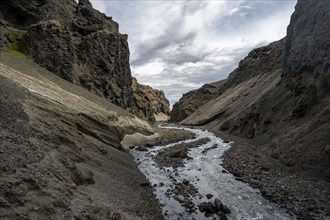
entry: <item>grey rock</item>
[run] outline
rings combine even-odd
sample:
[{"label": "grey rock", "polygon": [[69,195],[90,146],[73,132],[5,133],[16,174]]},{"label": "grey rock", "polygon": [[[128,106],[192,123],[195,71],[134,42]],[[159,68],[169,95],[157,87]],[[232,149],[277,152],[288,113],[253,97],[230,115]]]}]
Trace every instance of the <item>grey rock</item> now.
[{"label": "grey rock", "polygon": [[214,214],[215,212],[215,205],[211,202],[204,202],[200,204],[199,203],[198,209],[199,207],[200,212],[204,212],[208,214]]},{"label": "grey rock", "polygon": [[227,206],[223,205],[223,204],[217,197],[214,201],[215,208],[217,212],[221,212],[225,214],[230,214],[231,212]]},{"label": "grey rock", "polygon": [[206,197],[208,199],[210,199],[214,196],[211,194],[207,194]]}]

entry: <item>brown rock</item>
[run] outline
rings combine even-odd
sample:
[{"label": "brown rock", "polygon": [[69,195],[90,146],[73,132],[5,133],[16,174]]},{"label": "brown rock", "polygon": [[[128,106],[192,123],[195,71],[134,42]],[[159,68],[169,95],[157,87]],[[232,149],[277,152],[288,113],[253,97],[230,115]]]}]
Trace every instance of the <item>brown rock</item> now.
[{"label": "brown rock", "polygon": [[141,151],[147,151],[149,150],[145,147],[147,146],[138,146],[136,149],[136,150]]},{"label": "brown rock", "polygon": [[132,86],[134,94],[134,102],[137,104],[130,110],[141,118],[153,121],[168,121],[170,111],[169,106],[169,102],[165,96],[164,91],[153,89],[151,86],[139,84],[133,76],[132,81]]},{"label": "brown rock", "polygon": [[74,182],[78,185],[88,185],[96,183],[93,177],[94,176],[93,172],[89,169],[81,165],[77,164],[74,169],[71,170],[71,177]]},{"label": "brown rock", "polygon": [[227,206],[223,205],[223,204],[217,197],[214,201],[215,208],[217,212],[220,212],[226,214],[230,214],[231,212]]},{"label": "brown rock", "polygon": [[182,148],[178,149],[174,149],[168,153],[168,157],[175,158],[187,158],[188,150],[187,148]]},{"label": "brown rock", "polygon": [[206,197],[208,199],[210,199],[214,196],[211,194],[207,194]]}]

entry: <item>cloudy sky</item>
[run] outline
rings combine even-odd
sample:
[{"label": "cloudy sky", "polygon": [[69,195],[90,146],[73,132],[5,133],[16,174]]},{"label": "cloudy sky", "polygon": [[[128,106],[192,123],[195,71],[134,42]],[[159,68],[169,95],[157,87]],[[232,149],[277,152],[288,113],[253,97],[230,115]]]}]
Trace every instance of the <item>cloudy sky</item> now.
[{"label": "cloudy sky", "polygon": [[291,14],[293,13],[296,0],[214,0],[210,1],[204,0],[169,0],[165,1],[157,0],[91,0],[94,7],[110,16],[119,23],[121,33],[127,34],[131,53],[130,61],[133,76],[137,78],[140,83],[147,84],[164,91],[171,104],[179,100],[183,93],[200,87],[204,84],[220,80],[226,78],[231,71],[237,67],[239,60],[243,59],[251,49],[268,44],[273,41],[278,40],[286,35],[286,28],[289,23]]}]

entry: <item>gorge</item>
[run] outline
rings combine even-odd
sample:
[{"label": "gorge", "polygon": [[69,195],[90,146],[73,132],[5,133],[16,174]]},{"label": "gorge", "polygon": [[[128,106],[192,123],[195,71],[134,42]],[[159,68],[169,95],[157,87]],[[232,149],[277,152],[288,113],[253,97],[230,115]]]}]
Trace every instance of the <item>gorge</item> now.
[{"label": "gorge", "polygon": [[74,219],[78,220],[123,219],[330,219],[330,67],[330,2],[325,0],[298,0],[288,28],[286,37],[268,45],[252,50],[226,79],[206,84],[202,87],[184,94],[171,111],[164,92],[139,83],[131,74],[129,48],[126,35],[120,33],[118,23],[108,16],[94,9],[89,0],[35,0],[28,2],[21,0],[8,0],[0,4],[0,219]]}]

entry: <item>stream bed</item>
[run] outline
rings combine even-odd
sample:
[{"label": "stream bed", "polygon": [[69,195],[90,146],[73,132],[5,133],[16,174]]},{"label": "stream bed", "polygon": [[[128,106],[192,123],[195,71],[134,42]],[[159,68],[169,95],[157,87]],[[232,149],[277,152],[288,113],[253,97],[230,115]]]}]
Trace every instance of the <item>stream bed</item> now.
[{"label": "stream bed", "polygon": [[[239,181],[222,167],[223,160],[222,159],[224,152],[230,148],[232,143],[224,143],[224,141],[210,132],[198,129],[183,128],[196,134],[196,138],[163,146],[157,146],[150,148],[140,149],[136,148],[130,151],[139,167],[154,188],[154,192],[162,205],[164,216],[168,219],[182,219],[186,220],[191,219],[209,219],[256,220],[274,220],[279,219],[284,220],[295,219],[295,217],[289,214],[286,210],[281,208],[276,204],[268,201],[261,195],[260,191],[251,187],[246,183]],[[214,211],[214,204],[220,203],[224,205],[225,210],[215,210],[212,214],[212,208]],[[174,127],[169,128],[180,129]]]}]

